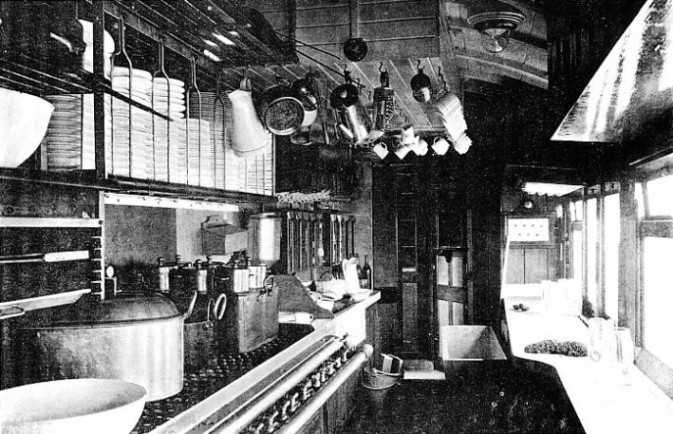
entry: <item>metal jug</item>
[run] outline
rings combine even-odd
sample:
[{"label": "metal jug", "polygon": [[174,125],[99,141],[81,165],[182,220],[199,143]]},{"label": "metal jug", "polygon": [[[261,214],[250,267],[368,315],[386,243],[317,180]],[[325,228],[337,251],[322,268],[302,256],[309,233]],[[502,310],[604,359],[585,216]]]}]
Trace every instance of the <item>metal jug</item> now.
[{"label": "metal jug", "polygon": [[259,155],[271,147],[272,140],[272,136],[263,126],[258,116],[253,103],[250,83],[247,78],[242,78],[239,89],[229,93],[228,96],[232,104],[232,148],[236,156],[245,158]]},{"label": "metal jug", "polygon": [[337,125],[344,135],[358,144],[367,142],[368,137],[371,129],[371,120],[366,110],[359,100],[359,90],[357,86],[352,83],[349,71],[344,71],[346,83],[335,88],[332,92],[330,99],[331,106],[334,108],[337,114]]}]

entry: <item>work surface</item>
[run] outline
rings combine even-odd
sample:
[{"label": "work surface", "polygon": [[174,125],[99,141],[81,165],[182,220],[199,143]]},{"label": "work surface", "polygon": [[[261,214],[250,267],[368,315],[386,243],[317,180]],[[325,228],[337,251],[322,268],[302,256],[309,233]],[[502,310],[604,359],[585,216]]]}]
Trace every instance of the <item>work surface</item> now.
[{"label": "work surface", "polygon": [[[555,313],[543,310],[539,298],[510,296],[504,299],[504,303],[513,360],[516,365],[558,376],[587,434],[610,433],[673,433],[673,402],[648,378],[635,366],[627,378],[615,372],[610,372],[587,357],[569,357],[560,355],[524,353],[525,345],[546,339],[571,340],[588,343],[588,329],[578,316]],[[531,308],[525,312],[514,310],[512,306],[522,302]]]}]

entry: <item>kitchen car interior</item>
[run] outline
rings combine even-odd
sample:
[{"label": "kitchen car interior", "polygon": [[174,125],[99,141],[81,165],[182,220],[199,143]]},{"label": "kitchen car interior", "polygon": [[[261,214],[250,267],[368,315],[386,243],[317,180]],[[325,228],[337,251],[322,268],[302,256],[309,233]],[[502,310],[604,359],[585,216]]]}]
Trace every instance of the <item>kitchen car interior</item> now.
[{"label": "kitchen car interior", "polygon": [[673,0],[105,0],[33,1],[0,1],[0,432],[13,434],[380,433],[673,433],[672,272],[673,234]]}]

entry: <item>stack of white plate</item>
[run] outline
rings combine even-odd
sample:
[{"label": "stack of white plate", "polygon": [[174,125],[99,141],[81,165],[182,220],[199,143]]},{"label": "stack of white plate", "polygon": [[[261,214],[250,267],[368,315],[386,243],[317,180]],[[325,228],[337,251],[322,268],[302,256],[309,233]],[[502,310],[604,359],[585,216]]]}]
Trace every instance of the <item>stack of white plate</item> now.
[{"label": "stack of white plate", "polygon": [[239,159],[235,154],[233,150],[232,139],[231,133],[233,124],[232,115],[232,104],[228,97],[224,99],[225,108],[224,114],[225,130],[224,157],[224,184],[226,190],[233,191],[243,191],[239,184],[244,177],[239,177],[239,160],[245,161],[243,158]]},{"label": "stack of white plate", "polygon": [[210,138],[210,126],[209,122],[199,119],[187,119],[187,126],[188,139],[187,144],[187,164],[188,184],[206,187],[214,187],[214,168],[213,164],[214,158],[214,148],[212,140]]},{"label": "stack of white plate", "polygon": [[154,179],[157,180],[183,184],[187,184],[186,171],[186,119],[172,120],[167,120],[154,115],[154,143],[152,159],[154,166]]},{"label": "stack of white plate", "polygon": [[154,144],[150,161],[155,180],[177,183],[186,183],[186,125],[184,119],[185,104],[184,93],[185,89],[183,81],[171,78],[159,77],[154,77],[151,90],[151,99],[154,110],[164,115],[169,116],[171,120],[167,120],[157,116],[153,116]]},{"label": "stack of white plate", "polygon": [[[93,94],[65,94],[48,96],[44,97],[55,106],[44,141],[47,153],[47,169],[51,171],[90,170],[95,169],[95,142]],[[110,100],[106,97],[104,106],[106,123],[105,134],[106,142],[111,135],[110,109]]]},{"label": "stack of white plate", "polygon": [[198,93],[190,93],[190,118],[199,118],[210,123],[210,139],[212,143],[214,160],[210,159],[214,172],[214,187],[219,188],[225,188],[225,102],[226,96],[222,96],[217,100],[216,94],[212,92],[200,92],[201,100],[199,105]]},{"label": "stack of white plate", "polygon": [[172,78],[167,78],[161,77],[154,77],[151,91],[153,107],[156,111],[173,119],[180,119],[184,118],[185,107],[185,91],[184,82],[180,80]]},{"label": "stack of white plate", "polygon": [[[113,130],[112,141],[106,148],[110,173],[121,176],[128,176],[141,179],[154,179],[153,162],[152,114],[147,111],[117,99],[113,99],[112,106],[112,126]],[[152,82],[152,77],[150,73],[143,70],[114,67],[112,73],[112,86],[114,90],[146,106],[151,108],[151,100],[150,93]]]},{"label": "stack of white plate", "polygon": [[273,192],[273,155],[270,150],[264,152],[264,153],[248,159],[247,164],[247,182],[246,191],[250,193],[271,195]]}]

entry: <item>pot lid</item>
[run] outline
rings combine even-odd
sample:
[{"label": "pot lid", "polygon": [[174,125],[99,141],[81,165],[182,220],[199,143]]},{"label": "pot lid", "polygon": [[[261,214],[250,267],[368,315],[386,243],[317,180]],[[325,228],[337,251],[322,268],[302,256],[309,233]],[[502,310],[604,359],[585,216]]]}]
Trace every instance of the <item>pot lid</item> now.
[{"label": "pot lid", "polygon": [[158,294],[151,296],[120,296],[106,300],[102,302],[93,297],[83,298],[68,309],[55,312],[49,323],[55,326],[80,325],[109,324],[169,319],[181,316],[181,314],[173,302],[163,295]]}]

